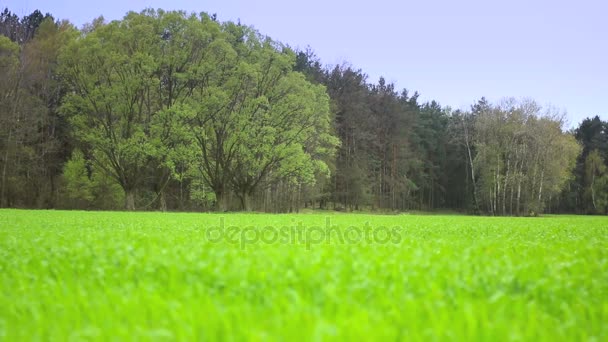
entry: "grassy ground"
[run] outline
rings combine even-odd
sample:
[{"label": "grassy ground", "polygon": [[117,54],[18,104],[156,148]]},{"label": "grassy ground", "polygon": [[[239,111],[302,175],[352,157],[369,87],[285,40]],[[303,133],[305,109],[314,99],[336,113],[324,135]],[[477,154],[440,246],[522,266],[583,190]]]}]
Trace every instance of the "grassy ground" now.
[{"label": "grassy ground", "polygon": [[335,215],[187,214],[0,210],[0,340],[218,340],[329,340],[346,338],[360,340],[429,340],[438,339],[481,340],[608,340],[608,218],[602,217],[557,216],[534,218],[492,218],[488,217],[399,215],[383,216],[343,214]]}]

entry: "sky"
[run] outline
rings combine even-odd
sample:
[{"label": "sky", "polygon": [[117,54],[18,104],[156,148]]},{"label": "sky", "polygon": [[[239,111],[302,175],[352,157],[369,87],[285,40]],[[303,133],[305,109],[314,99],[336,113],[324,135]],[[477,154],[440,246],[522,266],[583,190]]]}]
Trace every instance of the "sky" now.
[{"label": "sky", "polygon": [[231,20],[254,26],[262,33],[293,47],[305,48],[309,45],[325,65],[347,63],[367,74],[369,82],[375,82],[382,76],[397,87],[419,92],[421,101],[437,100],[441,105],[464,110],[483,96],[494,103],[505,97],[532,98],[545,107],[567,112],[568,127],[576,126],[583,118],[597,115],[608,121],[608,63],[608,0],[582,0],[572,1],[554,0],[470,1],[431,0],[417,1],[351,1],[309,0],[294,2],[286,0],[211,0],[205,1],[167,0],[106,0],[91,2],[83,0],[0,0],[0,8],[6,7],[21,16],[38,9],[53,14],[56,19],[68,19],[79,27],[102,14],[106,20],[121,19],[128,10],[140,11],[145,8],[179,9],[194,12],[216,13],[221,21]]}]

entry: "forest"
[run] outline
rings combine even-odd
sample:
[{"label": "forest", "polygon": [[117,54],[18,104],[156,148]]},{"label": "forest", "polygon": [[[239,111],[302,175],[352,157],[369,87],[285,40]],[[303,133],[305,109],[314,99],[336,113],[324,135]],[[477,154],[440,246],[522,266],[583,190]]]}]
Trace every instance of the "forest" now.
[{"label": "forest", "polygon": [[418,93],[387,83],[384,78],[371,82],[363,71],[349,64],[325,65],[310,48],[296,49],[275,40],[240,22],[220,21],[215,14],[152,10],[127,13],[123,19],[109,22],[100,17],[82,28],[37,11],[21,18],[6,8],[0,15],[0,207],[21,208],[101,210],[298,212],[303,209],[388,212],[445,210],[488,215],[534,216],[547,213],[608,214],[608,124],[593,112],[574,129],[566,127],[565,114],[529,99],[508,98],[492,104],[483,97],[472,99],[469,110],[454,110],[435,101],[421,103]]}]

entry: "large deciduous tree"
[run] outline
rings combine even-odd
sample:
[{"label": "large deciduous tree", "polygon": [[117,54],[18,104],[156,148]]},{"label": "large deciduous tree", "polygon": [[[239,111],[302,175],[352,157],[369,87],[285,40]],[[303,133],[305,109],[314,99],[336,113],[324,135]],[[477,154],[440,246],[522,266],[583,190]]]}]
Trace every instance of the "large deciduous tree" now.
[{"label": "large deciduous tree", "polygon": [[100,25],[73,43],[63,56],[63,74],[71,87],[72,92],[66,96],[62,110],[70,119],[74,136],[90,154],[94,164],[117,181],[125,192],[125,207],[130,210],[135,209],[135,192],[143,180],[143,176],[150,163],[158,158],[151,134],[153,130],[151,126],[157,109],[157,98],[153,95],[159,84],[154,74],[157,69],[156,51],[159,47],[161,37],[155,33],[152,18],[131,13],[123,20]]},{"label": "large deciduous tree", "polygon": [[74,135],[93,161],[93,165],[114,178],[124,189],[127,209],[135,209],[135,192],[149,183],[160,199],[160,207],[164,208],[164,188],[178,165],[188,164],[198,172],[189,172],[190,177],[199,178],[214,192],[219,211],[227,208],[226,195],[233,190],[241,200],[243,209],[249,209],[248,199],[256,190],[261,182],[272,177],[294,175],[310,180],[310,170],[319,165],[317,156],[323,147],[330,149],[337,144],[329,134],[330,121],[327,97],[322,86],[314,86],[293,70],[295,55],[290,50],[249,28],[231,23],[221,25],[205,14],[187,16],[183,13],[146,10],[140,14],[130,13],[122,20],[105,24],[98,19],[81,38],[72,44],[63,56],[63,72],[73,91],[64,102],[63,111],[71,120]]},{"label": "large deciduous tree", "polygon": [[315,171],[324,167],[322,156],[331,154],[337,142],[330,134],[329,100],[323,87],[312,85],[299,73],[292,71],[296,56],[290,50],[246,27],[229,23],[223,26],[223,35],[209,48],[211,54],[207,60],[211,64],[193,95],[185,119],[191,133],[191,140],[199,147],[193,163],[199,171],[199,175],[214,192],[218,211],[228,209],[227,195],[231,190],[239,198],[242,210],[251,210],[251,197],[264,182],[271,182],[286,178],[298,178],[302,183],[313,182]]},{"label": "large deciduous tree", "polygon": [[164,209],[163,191],[171,174],[172,159],[180,159],[176,155],[177,145],[181,142],[174,131],[180,129],[173,107],[182,102],[196,90],[195,76],[204,73],[199,62],[204,59],[204,49],[208,41],[213,39],[213,31],[208,29],[207,23],[212,21],[206,16],[187,16],[182,12],[169,12],[147,10],[139,14],[131,12],[122,20],[104,24],[102,20],[96,20],[82,37],[72,44],[63,56],[63,73],[73,92],[66,96],[62,110],[70,118],[75,138],[89,153],[94,165],[116,180],[125,191],[125,207],[131,210],[135,209],[135,192],[146,182],[151,180],[155,191],[160,199],[160,207]]}]

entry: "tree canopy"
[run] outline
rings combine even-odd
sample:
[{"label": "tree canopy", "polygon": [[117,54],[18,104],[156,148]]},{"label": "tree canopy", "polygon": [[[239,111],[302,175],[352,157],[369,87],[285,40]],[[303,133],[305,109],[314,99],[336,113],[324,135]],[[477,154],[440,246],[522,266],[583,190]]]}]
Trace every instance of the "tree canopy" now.
[{"label": "tree canopy", "polygon": [[303,208],[392,211],[445,209],[492,215],[537,215],[545,212],[608,213],[608,124],[597,116],[584,120],[576,130],[566,131],[562,114],[528,99],[505,99],[495,104],[482,98],[466,110],[453,110],[434,101],[421,103],[417,92],[397,88],[383,78],[372,83],[364,72],[350,65],[324,65],[310,48],[301,51],[267,37],[250,26],[218,20],[216,15],[146,9],[109,22],[100,17],[78,30],[69,23],[37,11],[21,19],[6,8],[0,16],[0,207],[155,210],[256,210],[274,212],[297,211]]}]

